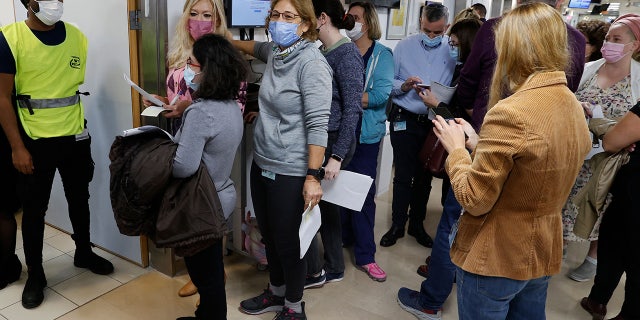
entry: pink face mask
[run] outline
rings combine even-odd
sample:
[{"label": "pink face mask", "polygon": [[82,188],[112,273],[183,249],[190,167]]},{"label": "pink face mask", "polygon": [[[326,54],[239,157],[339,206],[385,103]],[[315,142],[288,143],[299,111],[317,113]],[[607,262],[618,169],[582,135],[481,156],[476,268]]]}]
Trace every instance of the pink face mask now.
[{"label": "pink face mask", "polygon": [[215,26],[212,21],[204,21],[189,19],[188,22],[188,29],[190,34],[194,40],[198,39],[202,36],[209,33],[215,32]]},{"label": "pink face mask", "polygon": [[614,63],[619,61],[628,54],[623,52],[626,44],[614,43],[608,42],[604,42],[603,47],[602,45],[601,51],[603,58],[609,63]]}]

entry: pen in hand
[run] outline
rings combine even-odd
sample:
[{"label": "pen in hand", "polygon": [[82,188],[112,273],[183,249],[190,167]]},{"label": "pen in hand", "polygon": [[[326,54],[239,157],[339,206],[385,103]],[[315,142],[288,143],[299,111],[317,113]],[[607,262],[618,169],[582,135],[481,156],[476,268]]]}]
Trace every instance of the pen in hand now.
[{"label": "pen in hand", "polygon": [[172,99],[169,105],[173,105],[178,101],[180,96],[184,94],[184,91],[180,90],[176,96]]}]

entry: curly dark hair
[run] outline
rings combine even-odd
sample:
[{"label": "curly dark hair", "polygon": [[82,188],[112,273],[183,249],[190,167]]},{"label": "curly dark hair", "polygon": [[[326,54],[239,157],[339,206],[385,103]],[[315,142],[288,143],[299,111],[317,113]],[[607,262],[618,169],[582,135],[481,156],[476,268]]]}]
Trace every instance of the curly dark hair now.
[{"label": "curly dark hair", "polygon": [[239,90],[242,83],[247,80],[248,70],[246,61],[240,53],[230,42],[220,35],[210,34],[206,34],[197,40],[193,46],[193,54],[201,66],[202,77],[198,89],[194,94],[196,98],[222,100],[237,99]]},{"label": "curly dark hair", "polygon": [[588,62],[598,60],[602,58],[601,49],[606,35],[609,29],[610,24],[603,21],[597,20],[585,20],[578,23],[576,27],[585,37],[588,45],[589,44],[595,49],[588,58]]}]

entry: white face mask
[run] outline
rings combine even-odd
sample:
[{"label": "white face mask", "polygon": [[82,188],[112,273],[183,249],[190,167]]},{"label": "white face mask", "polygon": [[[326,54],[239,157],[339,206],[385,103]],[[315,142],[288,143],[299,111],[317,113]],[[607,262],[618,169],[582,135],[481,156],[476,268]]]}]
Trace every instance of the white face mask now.
[{"label": "white face mask", "polygon": [[346,34],[352,41],[356,41],[360,39],[364,34],[364,32],[362,30],[363,25],[359,22],[355,22],[355,24],[352,30],[346,30]]},{"label": "white face mask", "polygon": [[39,12],[33,12],[33,8],[30,9],[40,21],[47,25],[51,26],[60,20],[63,14],[63,3],[57,0],[50,1],[36,1],[39,5]]}]

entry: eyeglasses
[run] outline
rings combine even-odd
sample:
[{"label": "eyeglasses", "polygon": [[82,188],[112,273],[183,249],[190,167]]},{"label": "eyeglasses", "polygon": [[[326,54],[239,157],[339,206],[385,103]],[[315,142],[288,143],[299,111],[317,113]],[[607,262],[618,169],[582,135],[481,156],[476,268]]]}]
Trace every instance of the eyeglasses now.
[{"label": "eyeglasses", "polygon": [[269,16],[271,21],[275,21],[279,19],[281,17],[287,22],[291,22],[295,20],[297,18],[301,16],[288,11],[286,11],[281,13],[275,10],[269,12]]},{"label": "eyeglasses", "polygon": [[192,63],[192,61],[190,57],[187,60],[187,65],[191,67],[201,68],[201,66],[197,64]]},{"label": "eyeglasses", "polygon": [[449,40],[448,43],[451,47],[458,47],[459,45],[459,43],[454,42],[451,40]]}]

